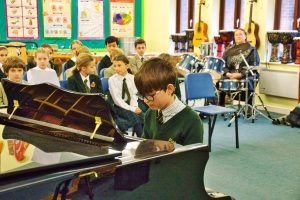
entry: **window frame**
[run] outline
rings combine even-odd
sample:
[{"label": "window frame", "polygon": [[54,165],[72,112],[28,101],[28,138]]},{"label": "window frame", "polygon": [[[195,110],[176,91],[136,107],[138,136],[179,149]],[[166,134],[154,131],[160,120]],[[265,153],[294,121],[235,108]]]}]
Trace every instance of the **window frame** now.
[{"label": "window frame", "polygon": [[[188,0],[188,19],[187,24],[190,25],[190,21],[192,18],[192,22],[191,27],[193,28],[195,23],[194,20],[194,16],[195,0]],[[176,33],[178,33],[180,32],[181,16],[181,1],[185,1],[183,0],[176,0]]]},{"label": "window frame", "polygon": [[[231,28],[235,29],[239,27],[236,26],[236,22],[238,18],[240,21],[241,15],[241,1],[243,0],[235,0],[234,11],[234,20],[233,27]],[[219,13],[220,11],[219,20],[219,30],[223,30],[224,28],[225,10],[226,0],[220,0],[220,9]],[[240,23],[239,24],[240,26]]]},{"label": "window frame", "polygon": [[[280,29],[280,25],[281,17],[280,19],[282,6],[283,1],[281,0],[275,0],[275,5],[274,22],[273,28],[274,30],[278,30]],[[300,30],[300,25],[297,29],[297,19],[300,18],[300,4],[298,0],[295,0],[294,17],[293,26],[293,30]]]}]

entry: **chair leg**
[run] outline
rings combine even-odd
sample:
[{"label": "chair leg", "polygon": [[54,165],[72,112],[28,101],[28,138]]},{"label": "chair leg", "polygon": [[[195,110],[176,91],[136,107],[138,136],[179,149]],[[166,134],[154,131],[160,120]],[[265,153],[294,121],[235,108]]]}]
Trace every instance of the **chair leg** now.
[{"label": "chair leg", "polygon": [[235,120],[235,129],[236,143],[236,148],[239,148],[239,142],[238,127],[238,119],[237,114],[238,113],[234,112]]},{"label": "chair leg", "polygon": [[214,115],[213,117],[213,121],[211,120],[211,116],[208,116],[209,121],[208,128],[208,140],[209,150],[211,153],[211,141],[212,135],[214,128],[217,116],[218,115]]}]

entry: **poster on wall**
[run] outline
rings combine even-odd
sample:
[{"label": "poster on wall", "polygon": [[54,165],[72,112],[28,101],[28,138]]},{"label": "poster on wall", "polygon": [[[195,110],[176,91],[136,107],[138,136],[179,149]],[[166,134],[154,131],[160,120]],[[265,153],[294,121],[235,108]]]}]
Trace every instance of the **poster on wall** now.
[{"label": "poster on wall", "polygon": [[43,9],[44,33],[44,37],[47,38],[71,38],[71,0],[43,0]]},{"label": "poster on wall", "polygon": [[134,0],[110,0],[110,34],[115,36],[118,37],[133,37],[134,35]]},{"label": "poster on wall", "polygon": [[6,14],[6,22],[7,35],[7,39],[39,39],[38,16],[37,0],[6,0],[5,2]]},{"label": "poster on wall", "polygon": [[103,4],[103,0],[78,0],[78,8],[77,12],[78,20],[78,39],[92,40],[95,39],[103,39],[104,37],[104,21]]}]

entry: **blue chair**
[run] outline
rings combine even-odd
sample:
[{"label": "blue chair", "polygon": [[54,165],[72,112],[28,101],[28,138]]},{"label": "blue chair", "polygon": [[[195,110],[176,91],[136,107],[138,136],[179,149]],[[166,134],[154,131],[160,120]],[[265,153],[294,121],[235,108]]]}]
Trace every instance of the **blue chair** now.
[{"label": "blue chair", "polygon": [[101,81],[103,92],[108,92],[109,91],[109,87],[108,80],[110,78],[105,77],[100,79],[102,80]]},{"label": "blue chair", "polygon": [[104,69],[101,69],[98,75],[100,78],[104,78],[104,72],[106,68],[102,68]]},{"label": "blue chair", "polygon": [[26,71],[23,75],[22,79],[26,81],[28,81],[27,74],[27,73]]},{"label": "blue chair", "polygon": [[59,83],[60,83],[60,87],[66,89],[68,89],[68,81],[66,80],[60,80]]},{"label": "blue chair", "polygon": [[[208,73],[194,73],[192,74],[188,74],[186,77],[185,82],[186,102],[187,104],[189,100],[193,100],[203,98],[211,98],[216,97],[216,93],[212,78],[210,74]],[[211,140],[216,120],[218,114],[234,113],[235,119],[235,128],[236,144],[236,148],[239,148],[238,129],[238,122],[237,113],[236,109],[223,107],[214,105],[208,105],[206,106],[193,108],[196,112],[200,112],[198,113],[205,116],[208,116],[209,123],[208,128],[208,141],[209,151],[211,151]]]},{"label": "blue chair", "polygon": [[66,68],[66,62],[62,64],[62,73],[61,71],[62,75],[63,80],[66,80],[66,72],[65,74]]}]

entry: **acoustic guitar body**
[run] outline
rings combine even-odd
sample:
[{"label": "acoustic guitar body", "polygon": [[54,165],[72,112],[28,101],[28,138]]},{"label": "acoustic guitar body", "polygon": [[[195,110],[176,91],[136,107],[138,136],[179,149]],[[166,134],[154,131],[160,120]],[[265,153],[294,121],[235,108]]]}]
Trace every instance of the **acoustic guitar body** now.
[{"label": "acoustic guitar body", "polygon": [[204,42],[208,42],[208,37],[207,33],[208,25],[202,21],[197,23],[196,24],[194,32],[193,45],[195,47],[199,47],[200,45],[200,43]]},{"label": "acoustic guitar body", "polygon": [[248,22],[245,26],[245,30],[247,34],[247,40],[251,45],[256,47],[257,49],[259,46],[259,40],[258,31],[259,27],[258,24],[257,24],[253,22],[249,23]]}]

